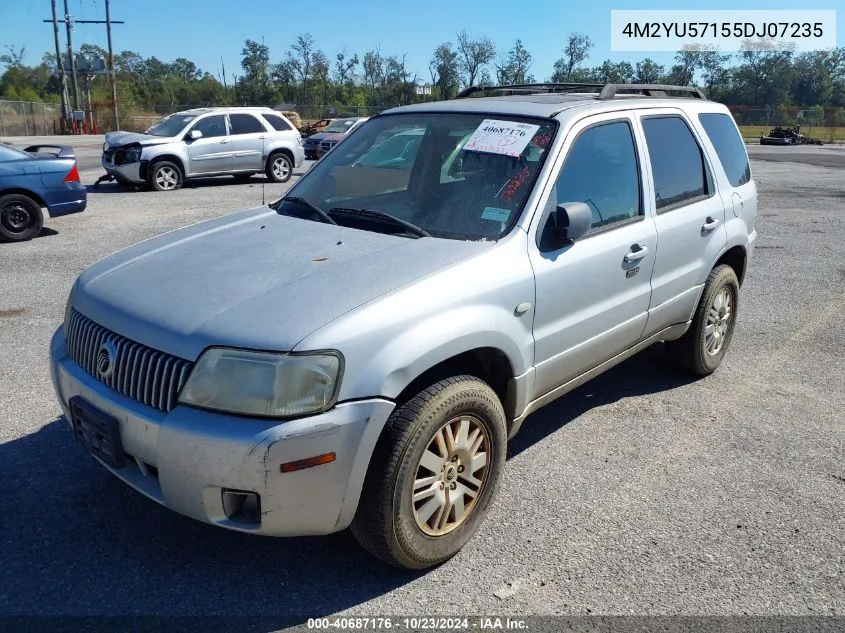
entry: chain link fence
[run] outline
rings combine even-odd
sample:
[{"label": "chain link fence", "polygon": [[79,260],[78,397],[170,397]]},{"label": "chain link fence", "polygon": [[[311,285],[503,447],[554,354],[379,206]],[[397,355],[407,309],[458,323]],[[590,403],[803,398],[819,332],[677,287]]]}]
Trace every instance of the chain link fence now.
[{"label": "chain link fence", "polygon": [[762,108],[741,106],[728,106],[745,138],[749,140],[759,138],[761,133],[768,135],[771,129],[775,127],[791,128],[799,125],[803,134],[829,143],[845,141],[845,108],[838,107],[828,108],[819,107],[807,108],[796,106],[778,106]]},{"label": "chain link fence", "polygon": [[[772,127],[792,127],[799,124],[803,133],[826,142],[845,142],[845,108],[803,108],[795,106],[776,106],[763,108],[740,106],[729,106],[745,138],[751,140],[759,138],[761,133],[768,134]],[[0,136],[27,136],[61,134],[61,107],[57,104],[21,101],[0,101]],[[157,104],[152,109],[135,106],[123,106],[119,107],[120,129],[127,131],[142,132],[170,113],[209,106],[209,104],[171,104]],[[342,105],[296,105],[293,109],[304,122],[333,118],[372,116],[393,106]],[[110,107],[100,104],[93,104],[93,124],[88,128],[102,132],[115,130],[113,114]]]},{"label": "chain link fence", "polygon": [[0,135],[7,136],[27,136],[60,134],[61,108],[58,104],[22,101],[9,101],[1,100],[0,105]]}]

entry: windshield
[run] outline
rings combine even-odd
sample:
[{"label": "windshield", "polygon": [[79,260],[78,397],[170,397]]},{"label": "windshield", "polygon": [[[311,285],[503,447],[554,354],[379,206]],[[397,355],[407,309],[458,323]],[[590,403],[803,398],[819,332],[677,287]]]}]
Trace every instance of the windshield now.
[{"label": "windshield", "polygon": [[190,115],[186,115],[174,114],[162,120],[147,130],[146,134],[164,137],[171,137],[175,136],[190,122],[197,117]]},{"label": "windshield", "polygon": [[346,119],[344,120],[337,120],[330,123],[324,130],[324,132],[337,133],[345,133],[356,123],[356,119]]},{"label": "windshield", "polygon": [[[421,229],[434,237],[467,240],[496,240],[508,233],[519,217],[557,128],[552,119],[466,113],[404,113],[376,117],[361,125],[309,171],[291,191],[292,195],[329,214],[337,224],[406,235],[397,219]],[[282,200],[274,205],[280,214],[318,219],[303,209],[303,205]],[[370,212],[351,215],[349,209]]]}]

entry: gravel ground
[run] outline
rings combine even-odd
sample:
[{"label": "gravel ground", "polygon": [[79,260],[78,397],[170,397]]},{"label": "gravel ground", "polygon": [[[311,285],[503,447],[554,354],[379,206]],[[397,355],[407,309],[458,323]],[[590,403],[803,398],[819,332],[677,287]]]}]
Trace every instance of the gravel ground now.
[{"label": "gravel ground", "polygon": [[[385,568],[358,549],[349,535],[281,540],[245,536],[195,522],[154,504],[109,475],[75,444],[59,413],[45,364],[49,337],[62,318],[67,293],[77,273],[101,257],[146,237],[262,202],[262,180],[235,186],[229,178],[200,182],[173,193],[129,192],[109,183],[90,193],[86,213],[47,221],[42,235],[28,244],[0,244],[0,478],[5,484],[0,509],[0,615],[176,615],[265,616],[270,625],[337,613],[372,615],[538,614],[845,615],[845,367],[842,360],[845,347],[845,152],[831,148],[751,149],[760,195],[759,247],[742,292],[739,320],[730,352],[718,373],[692,382],[667,370],[659,344],[530,417],[512,444],[500,494],[480,532],[457,557],[427,574],[409,574]],[[79,147],[81,162],[97,158],[100,140]],[[92,183],[100,174],[95,163],[85,162],[82,181]],[[266,185],[267,201],[281,194],[285,186]]]}]

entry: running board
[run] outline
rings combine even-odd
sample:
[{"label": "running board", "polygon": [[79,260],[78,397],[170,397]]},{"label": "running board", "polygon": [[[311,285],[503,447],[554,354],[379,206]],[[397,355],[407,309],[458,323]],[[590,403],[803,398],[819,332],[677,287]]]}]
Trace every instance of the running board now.
[{"label": "running board", "polygon": [[691,321],[684,323],[676,324],[658,332],[614,357],[578,376],[538,398],[528,403],[523,413],[512,420],[509,430],[508,439],[512,439],[520,429],[523,422],[527,416],[615,366],[653,344],[661,340],[675,340],[684,334],[691,325]]}]

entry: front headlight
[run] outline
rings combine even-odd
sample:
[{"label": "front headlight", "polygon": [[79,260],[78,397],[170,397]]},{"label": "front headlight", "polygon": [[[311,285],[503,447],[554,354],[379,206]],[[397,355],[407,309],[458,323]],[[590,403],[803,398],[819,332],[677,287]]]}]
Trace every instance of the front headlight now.
[{"label": "front headlight", "polygon": [[327,410],[334,404],[342,370],[342,357],[339,352],[322,352],[310,354],[293,354],[258,352],[227,348],[209,348],[200,357],[179,397],[180,403],[223,412],[255,416],[290,417],[313,414]]},{"label": "front headlight", "polygon": [[125,155],[127,163],[132,163],[140,161],[142,152],[142,150],[139,146],[135,148],[131,148],[126,151]]}]

